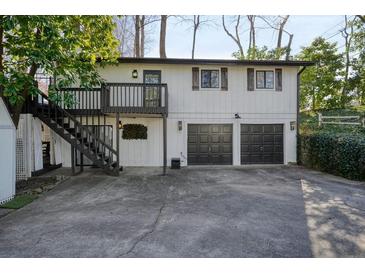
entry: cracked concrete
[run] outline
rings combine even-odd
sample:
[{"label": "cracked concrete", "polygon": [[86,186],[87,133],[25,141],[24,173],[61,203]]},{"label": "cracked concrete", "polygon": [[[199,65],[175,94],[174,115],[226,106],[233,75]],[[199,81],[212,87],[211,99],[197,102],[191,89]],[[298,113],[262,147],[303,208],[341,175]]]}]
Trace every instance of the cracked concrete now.
[{"label": "cracked concrete", "polygon": [[128,168],[118,177],[110,177],[95,169],[86,170],[83,174],[73,177],[27,206],[0,219],[0,257],[365,257],[365,188],[363,183],[351,181],[302,168],[277,166],[261,168],[225,167],[199,167],[168,171],[168,176],[160,176],[160,169],[146,168]]}]

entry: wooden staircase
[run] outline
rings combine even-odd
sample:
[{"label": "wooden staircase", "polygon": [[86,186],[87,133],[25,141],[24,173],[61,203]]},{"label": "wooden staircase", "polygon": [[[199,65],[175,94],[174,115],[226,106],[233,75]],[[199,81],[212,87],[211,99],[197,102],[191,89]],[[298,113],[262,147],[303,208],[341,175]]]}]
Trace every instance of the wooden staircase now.
[{"label": "wooden staircase", "polygon": [[70,144],[74,148],[93,162],[93,164],[105,170],[109,175],[119,176],[119,153],[109,145],[100,137],[91,132],[87,125],[84,125],[66,110],[62,108],[56,103],[49,99],[45,94],[41,93],[38,97],[33,98],[31,105],[32,114],[37,117],[50,128]]}]

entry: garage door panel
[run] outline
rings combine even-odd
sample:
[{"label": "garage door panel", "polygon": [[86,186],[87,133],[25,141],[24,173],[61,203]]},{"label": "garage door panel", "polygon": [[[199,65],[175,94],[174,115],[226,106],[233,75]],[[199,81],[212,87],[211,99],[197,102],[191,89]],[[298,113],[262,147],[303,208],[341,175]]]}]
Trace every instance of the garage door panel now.
[{"label": "garage door panel", "polygon": [[262,152],[265,153],[273,153],[274,151],[274,146],[270,145],[263,145],[263,147]]},{"label": "garage door panel", "polygon": [[262,131],[262,126],[260,125],[252,125],[251,127],[251,131],[250,129],[249,132],[254,133],[261,133]]},{"label": "garage door panel", "polygon": [[263,125],[262,128],[262,132],[265,133],[274,133],[275,131],[273,126],[271,125]]},{"label": "garage door panel", "polygon": [[209,132],[214,133],[219,133],[221,128],[221,126],[217,125],[212,125],[211,127],[211,131]]},{"label": "garage door panel", "polygon": [[249,152],[249,145],[244,144],[242,145],[241,143],[241,154],[244,153]]},{"label": "garage door panel", "polygon": [[283,154],[281,153],[277,153],[273,155],[274,163],[278,163],[279,164],[283,162]]},{"label": "garage door panel", "polygon": [[277,143],[282,143],[283,141],[283,136],[281,135],[274,135],[274,142]]},{"label": "garage door panel", "polygon": [[199,143],[204,143],[202,144],[207,143],[209,142],[209,136],[205,134],[203,135],[199,135],[198,140],[199,138]]},{"label": "garage door panel", "polygon": [[241,133],[249,133],[250,129],[251,128],[247,125],[241,125]]},{"label": "garage door panel", "polygon": [[209,133],[209,126],[207,125],[201,125],[199,128],[199,133]]},{"label": "garage door panel", "polygon": [[209,153],[209,145],[205,144],[200,144],[199,147],[198,152],[201,153]]},{"label": "garage door panel", "polygon": [[250,149],[249,151],[254,153],[261,152],[261,145],[252,145],[251,144]]},{"label": "garage door panel", "polygon": [[251,138],[250,143],[261,144],[263,141],[263,136],[258,134],[253,134],[255,135],[251,135]]},{"label": "garage door panel", "polygon": [[274,143],[274,136],[272,135],[263,135],[263,143]]},{"label": "garage door panel", "polygon": [[232,144],[225,144],[223,145],[222,146],[222,152],[225,153],[231,154],[232,152]]},{"label": "garage door panel", "polygon": [[220,151],[220,145],[216,145],[212,144],[211,147],[211,152],[214,153],[219,153]]},{"label": "garage door panel", "polygon": [[241,124],[241,164],[279,164],[283,163],[283,124]]},{"label": "garage door panel", "polygon": [[221,142],[224,143],[230,143],[228,144],[232,143],[232,135],[230,134],[224,134],[226,135],[222,135],[221,138]]},{"label": "garage door panel", "polygon": [[244,135],[241,135],[241,144],[246,144],[250,143],[250,136],[246,134],[242,134]]},{"label": "garage door panel", "polygon": [[195,135],[189,135],[188,138],[188,143],[197,143],[197,136]]},{"label": "garage door panel", "polygon": [[195,125],[188,124],[188,165],[201,164],[232,164],[232,125],[228,124],[193,124]]},{"label": "garage door panel", "polygon": [[230,125],[224,125],[222,126],[223,132],[224,133],[226,133],[231,134],[232,132],[232,126]]},{"label": "garage door panel", "polygon": [[188,144],[188,153],[197,153],[198,152],[197,147],[197,145],[195,144]]},{"label": "garage door panel", "polygon": [[218,135],[212,135],[210,136],[211,138],[211,143],[219,143],[220,141],[220,136]]}]

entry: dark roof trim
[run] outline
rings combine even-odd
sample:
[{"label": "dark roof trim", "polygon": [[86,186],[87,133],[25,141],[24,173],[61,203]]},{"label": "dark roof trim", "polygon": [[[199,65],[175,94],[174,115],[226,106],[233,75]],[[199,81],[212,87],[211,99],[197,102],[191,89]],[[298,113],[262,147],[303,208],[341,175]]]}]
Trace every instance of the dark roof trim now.
[{"label": "dark roof trim", "polygon": [[252,60],[218,59],[198,59],[176,58],[168,58],[164,59],[160,58],[140,58],[126,57],[117,58],[119,63],[130,63],[153,64],[174,64],[197,65],[244,65],[281,66],[310,66],[315,64],[315,62],[307,61],[296,61],[274,60]]}]

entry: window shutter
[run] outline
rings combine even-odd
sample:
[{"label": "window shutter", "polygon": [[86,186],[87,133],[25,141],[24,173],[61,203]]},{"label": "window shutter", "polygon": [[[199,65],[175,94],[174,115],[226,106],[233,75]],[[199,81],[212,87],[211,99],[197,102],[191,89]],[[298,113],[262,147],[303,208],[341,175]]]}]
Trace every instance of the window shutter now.
[{"label": "window shutter", "polygon": [[228,90],[228,68],[221,68],[221,90],[226,91]]},{"label": "window shutter", "polygon": [[250,91],[254,91],[254,69],[252,68],[247,68],[247,90]]},{"label": "window shutter", "polygon": [[197,67],[193,67],[192,70],[192,90],[199,90],[199,68]]},{"label": "window shutter", "polygon": [[275,69],[275,90],[278,91],[282,91],[282,69]]}]

